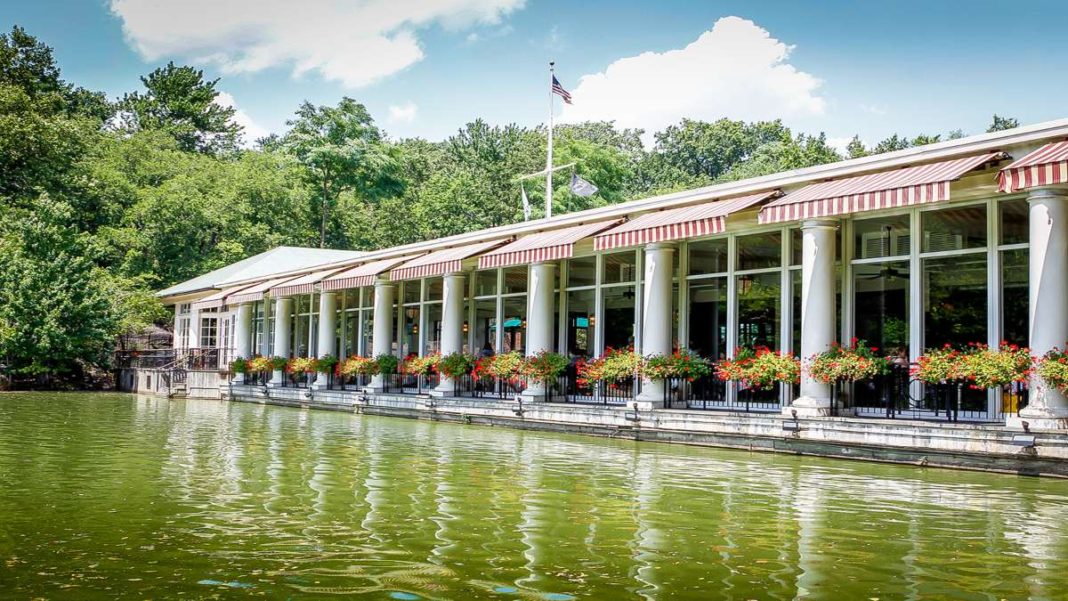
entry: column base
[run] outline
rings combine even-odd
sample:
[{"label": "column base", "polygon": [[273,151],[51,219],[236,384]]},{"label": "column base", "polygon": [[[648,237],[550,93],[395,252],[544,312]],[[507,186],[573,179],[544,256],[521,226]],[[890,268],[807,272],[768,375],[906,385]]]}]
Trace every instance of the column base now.
[{"label": "column base", "polygon": [[309,385],[309,389],[314,390],[322,390],[328,388],[329,375],[322,373],[318,373],[316,379]]},{"label": "column base", "polygon": [[807,418],[816,417],[830,417],[832,414],[832,408],[830,403],[830,399],[822,399],[810,397],[798,397],[790,406],[783,408],[782,415],[791,418],[795,415],[799,418],[803,417]]},{"label": "column base", "polygon": [[652,399],[654,398],[642,398],[640,394],[632,403],[628,403],[627,408],[630,409],[636,408],[640,411],[644,411],[664,408],[664,402],[662,398]]},{"label": "column base", "polygon": [[1040,431],[1061,431],[1068,430],[1068,409],[1041,407],[1029,407],[1022,408],[1017,416],[1006,416],[1006,428],[1024,430],[1024,422],[1028,423],[1026,429]]},{"label": "column base", "polygon": [[664,408],[665,389],[666,385],[665,381],[659,380],[644,380],[642,383],[642,389],[640,393],[636,395],[633,402],[626,404],[631,408],[636,405],[639,410],[647,410]]},{"label": "column base", "polygon": [[275,370],[270,380],[266,384],[267,387],[273,388],[282,386],[284,382],[284,373],[280,370]]}]

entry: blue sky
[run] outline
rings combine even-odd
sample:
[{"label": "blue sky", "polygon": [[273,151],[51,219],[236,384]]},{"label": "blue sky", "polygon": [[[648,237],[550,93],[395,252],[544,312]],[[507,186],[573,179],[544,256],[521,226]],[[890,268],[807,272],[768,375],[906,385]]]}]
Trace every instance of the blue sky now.
[{"label": "blue sky", "polygon": [[575,94],[574,107],[557,106],[559,119],[605,118],[653,131],[684,116],[704,119],[781,117],[797,131],[820,132],[841,141],[856,133],[869,143],[891,134],[939,133],[958,128],[970,133],[982,132],[995,112],[1030,123],[1068,116],[1068,80],[1062,66],[1068,43],[1062,27],[1068,20],[1068,3],[1042,0],[1006,4],[979,0],[934,2],[620,1],[559,2],[531,0],[365,0],[359,3],[336,0],[193,0],[166,2],[147,0],[7,0],[0,5],[3,27],[20,24],[54,48],[66,79],[116,97],[139,86],[138,76],[169,60],[196,65],[216,78],[254,131],[280,131],[301,100],[333,105],[344,94],[363,102],[392,137],[443,138],[478,116],[494,123],[538,124],[547,118],[546,62],[555,59],[560,80]]}]

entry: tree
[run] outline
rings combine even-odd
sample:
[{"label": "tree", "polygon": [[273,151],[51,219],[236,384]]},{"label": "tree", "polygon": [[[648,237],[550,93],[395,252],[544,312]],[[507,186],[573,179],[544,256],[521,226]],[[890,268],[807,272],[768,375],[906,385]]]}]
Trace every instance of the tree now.
[{"label": "tree", "polygon": [[847,158],[852,159],[867,156],[869,152],[857,134],[853,137],[847,146],[846,150]]},{"label": "tree", "polygon": [[133,130],[158,130],[166,132],[176,139],[181,150],[209,153],[232,150],[238,146],[243,128],[233,120],[235,109],[216,104],[218,93],[216,86],[219,80],[205,80],[202,71],[186,66],[177,66],[171,61],[164,67],[158,68],[140,79],[146,91],[126,94],[120,104],[126,118],[125,128]]},{"label": "tree", "polygon": [[404,182],[399,172],[398,151],[387,143],[365,107],[346,96],[336,107],[315,106],[305,101],[296,113],[297,118],[286,122],[291,128],[282,139],[282,146],[304,166],[306,182],[317,192],[320,209],[320,247],[325,247],[327,242],[328,219],[342,192],[351,191],[370,201],[402,193]]},{"label": "tree", "polygon": [[994,113],[991,124],[986,131],[991,132],[1002,131],[1019,127],[1019,123],[1016,118],[1008,117],[1002,117]]},{"label": "tree", "polygon": [[9,369],[15,373],[35,376],[76,373],[90,365],[106,363],[106,353],[119,329],[105,290],[95,277],[86,236],[70,225],[73,211],[66,203],[41,195],[29,210],[6,208],[0,216],[7,226],[0,235],[0,282],[19,284],[0,287],[0,353]]}]

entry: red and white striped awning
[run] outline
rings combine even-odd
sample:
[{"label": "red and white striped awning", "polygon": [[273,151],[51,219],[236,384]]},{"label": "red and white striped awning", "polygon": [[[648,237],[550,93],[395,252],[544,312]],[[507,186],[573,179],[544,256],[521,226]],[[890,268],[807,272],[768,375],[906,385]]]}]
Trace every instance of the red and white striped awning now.
[{"label": "red and white striped awning", "polygon": [[377,277],[397,265],[412,258],[411,254],[408,256],[396,257],[369,262],[340,272],[330,276],[321,281],[320,285],[321,291],[327,291],[356,288],[373,285]]},{"label": "red and white striped awning", "polygon": [[1001,170],[998,176],[999,190],[1003,192],[1013,192],[1039,186],[1068,183],[1068,141],[1061,141],[1047,144],[1016,161]]},{"label": "red and white striped awning", "polygon": [[758,222],[765,224],[824,217],[943,201],[950,198],[950,183],[972,170],[984,164],[1005,158],[1005,153],[993,152],[974,156],[813,184],[789,194],[766,205],[759,214]]},{"label": "red and white striped awning", "polygon": [[267,280],[253,285],[228,298],[227,303],[231,305],[252,302],[260,301],[269,290],[279,285],[295,279],[294,275]]},{"label": "red and white striped awning", "polygon": [[746,209],[757,203],[780,194],[779,190],[774,190],[692,206],[670,209],[644,214],[594,237],[594,246],[596,250],[605,250],[712,235],[725,231],[726,215]]},{"label": "red and white striped awning", "polygon": [[212,308],[219,308],[227,304],[228,297],[237,293],[250,287],[250,285],[242,285],[221,290],[201,299],[197,300],[192,303],[192,308],[198,310]]},{"label": "red and white striped awning", "polygon": [[491,241],[478,243],[436,251],[411,260],[392,270],[390,274],[391,281],[399,281],[436,276],[461,271],[463,260],[479,255],[508,241],[506,238]]},{"label": "red and white striped awning", "polygon": [[287,296],[299,294],[312,294],[315,290],[315,285],[330,275],[338,272],[339,268],[334,268],[310,273],[271,288],[269,292],[273,296]]},{"label": "red and white striped awning", "polygon": [[521,238],[479,258],[479,268],[484,269],[534,263],[570,258],[573,254],[575,244],[583,239],[594,235],[618,223],[619,219],[604,221],[537,233]]}]

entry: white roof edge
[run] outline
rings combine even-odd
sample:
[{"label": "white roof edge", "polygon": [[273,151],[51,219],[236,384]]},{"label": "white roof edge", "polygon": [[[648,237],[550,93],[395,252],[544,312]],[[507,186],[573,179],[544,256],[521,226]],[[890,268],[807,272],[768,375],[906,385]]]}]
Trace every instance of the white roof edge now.
[{"label": "white roof edge", "polygon": [[[335,267],[345,267],[396,256],[442,249],[441,247],[467,244],[504,236],[515,236],[598,220],[622,217],[630,213],[681,206],[705,199],[747,194],[789,186],[926,162],[980,152],[997,150],[1068,136],[1068,117],[996,132],[986,133],[885,153],[814,166],[630,201],[542,219],[511,224],[388,248],[368,251],[360,257],[272,275],[276,277]],[[257,281],[260,277],[244,281],[226,282],[231,285]]]}]

